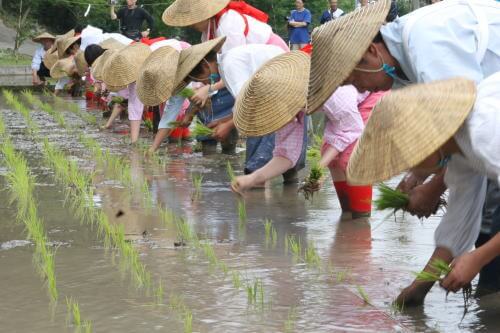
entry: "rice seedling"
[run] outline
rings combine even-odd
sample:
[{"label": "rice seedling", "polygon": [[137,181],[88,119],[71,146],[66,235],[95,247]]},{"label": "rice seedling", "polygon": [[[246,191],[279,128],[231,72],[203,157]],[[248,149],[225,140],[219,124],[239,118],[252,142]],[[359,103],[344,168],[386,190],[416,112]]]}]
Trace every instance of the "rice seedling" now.
[{"label": "rice seedling", "polygon": [[367,294],[361,286],[357,285],[356,288],[359,294],[359,295],[363,300],[365,304],[370,304],[370,300]]},{"label": "rice seedling", "polygon": [[256,278],[253,282],[247,282],[246,288],[247,294],[248,303],[250,304],[259,305],[263,310],[264,304],[264,290],[262,281],[260,278]]},{"label": "rice seedling", "polygon": [[183,88],[179,94],[179,95],[185,98],[190,98],[194,96],[195,95],[195,91],[193,89],[189,88]]},{"label": "rice seedling", "polygon": [[163,304],[164,290],[162,280],[160,277],[158,281],[158,286],[155,291],[155,296],[156,304],[158,305]]},{"label": "rice seedling", "polygon": [[349,271],[345,270],[341,270],[343,271],[338,271],[336,275],[336,279],[338,283],[341,283],[347,279],[349,275]]},{"label": "rice seedling", "polygon": [[239,272],[237,271],[233,271],[231,274],[233,287],[238,290],[242,288],[243,285],[242,282],[241,276]]},{"label": "rice seedling", "polygon": [[274,245],[272,247],[276,246],[277,242],[277,232],[271,220],[267,219],[264,221],[265,235],[265,242],[267,247],[270,244]]},{"label": "rice seedling", "polygon": [[299,187],[299,192],[302,192],[306,200],[312,199],[315,193],[315,192],[319,191],[320,187],[320,181],[324,174],[323,170],[318,163],[314,163],[311,167],[309,175],[304,181],[300,188]]},{"label": "rice seedling", "polygon": [[424,271],[413,273],[416,275],[416,279],[423,282],[436,282],[440,280],[449,273],[452,271],[448,263],[440,259],[434,259],[430,264],[431,269],[432,268],[433,272],[422,270]]},{"label": "rice seedling", "polygon": [[289,309],[288,313],[287,318],[284,324],[284,332],[287,333],[293,332],[295,328],[297,317],[297,311],[295,307],[293,306]]},{"label": "rice seedling", "polygon": [[245,201],[241,199],[242,200],[238,200],[238,213],[240,224],[241,224],[245,223],[247,219],[246,206]]},{"label": "rice seedling", "polygon": [[230,162],[228,160],[226,166],[227,173],[229,177],[231,184],[235,179],[235,174],[232,166]]},{"label": "rice seedling", "polygon": [[194,126],[191,131],[191,136],[192,138],[201,137],[211,137],[213,134],[213,129],[209,128],[205,125],[197,118],[195,122],[194,121]]},{"label": "rice seedling", "polygon": [[192,331],[192,321],[193,319],[192,312],[189,310],[184,313],[184,333],[191,333]]},{"label": "rice seedling", "polygon": [[153,132],[154,128],[153,122],[149,119],[145,119],[147,120],[144,120],[144,123],[145,127],[149,130],[147,131]]},{"label": "rice seedling", "polygon": [[304,257],[305,261],[309,266],[314,267],[320,267],[321,263],[321,259],[316,250],[315,246],[313,242],[310,242],[306,248],[304,253]]},{"label": "rice seedling", "polygon": [[78,303],[73,300],[73,298],[70,298],[66,297],[66,301],[68,316],[68,322],[78,327],[80,327],[82,323],[80,311]]},{"label": "rice seedling", "polygon": [[193,201],[200,198],[201,192],[201,187],[203,180],[203,175],[199,174],[193,174],[191,175],[192,179],[192,183],[194,187],[194,191],[191,197],[192,201]]},{"label": "rice seedling", "polygon": [[10,90],[3,90],[3,94],[6,100],[8,105],[9,105],[16,110],[21,113],[26,122],[27,126],[27,130],[28,134],[33,135],[39,131],[39,129],[35,122],[34,123],[30,115],[30,112],[19,100]]},{"label": "rice seedling", "polygon": [[217,266],[218,262],[218,259],[215,253],[215,251],[213,247],[213,245],[207,242],[202,244],[202,248],[204,252],[205,255],[209,261],[209,264],[212,266]]},{"label": "rice seedling", "polygon": [[288,235],[286,239],[286,244],[285,246],[286,250],[291,252],[293,256],[294,261],[298,261],[301,257],[302,252],[302,248],[300,240],[300,238],[298,239],[293,235]]}]

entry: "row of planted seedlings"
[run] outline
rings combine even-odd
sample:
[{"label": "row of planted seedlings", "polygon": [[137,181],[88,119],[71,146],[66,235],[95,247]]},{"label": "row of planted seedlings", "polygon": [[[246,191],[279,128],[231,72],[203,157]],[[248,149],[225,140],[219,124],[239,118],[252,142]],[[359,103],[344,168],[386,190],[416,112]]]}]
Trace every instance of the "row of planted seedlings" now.
[{"label": "row of planted seedlings", "polygon": [[[139,254],[130,242],[126,242],[123,226],[110,224],[108,218],[101,210],[94,206],[92,180],[93,174],[79,169],[75,161],[70,160],[63,152],[52,144],[45,138],[43,144],[43,152],[45,161],[55,172],[56,180],[65,186],[67,201],[78,217],[92,226],[97,226],[98,235],[102,237],[106,248],[118,251],[121,255],[120,266],[123,270],[129,270],[136,287],[145,290],[148,295],[152,290],[157,304],[163,304],[164,287],[161,278],[157,281],[157,286],[154,290],[150,272],[146,268],[139,260]],[[136,184],[132,181],[129,164],[125,164],[123,160],[115,155],[110,154],[109,150],[104,151],[96,140],[87,136],[81,132],[77,134],[80,141],[91,153],[99,165],[104,166],[125,186],[131,187],[139,187],[145,195],[145,208],[152,207],[152,199],[147,182]],[[178,313],[180,318],[184,323],[185,332],[192,332],[192,312],[179,295],[172,294],[169,300],[169,308]],[[28,92],[22,92],[32,104],[43,106],[42,110],[51,115],[53,111],[47,112],[51,107],[48,103],[37,102],[37,98]],[[58,122],[61,127],[63,122]]]},{"label": "row of planted seedlings", "polygon": [[[249,305],[253,305],[260,309],[264,309],[265,303],[264,289],[262,279],[258,278],[251,280],[242,276],[237,270],[229,271],[227,265],[218,259],[211,243],[201,241],[185,219],[174,215],[172,210],[159,207],[162,220],[168,225],[173,225],[177,230],[181,244],[188,242],[196,249],[201,250],[209,262],[211,267],[219,268],[225,277],[230,275],[234,289],[246,292]],[[102,149],[97,141],[80,133],[79,138],[81,143],[90,150],[99,164],[107,164],[108,168],[115,174],[124,185],[133,185],[129,167],[122,159],[111,156],[108,149],[102,154]],[[293,255],[294,261],[301,261],[318,269],[320,265],[320,259],[313,244],[308,245],[302,255],[301,239],[296,239],[294,235],[285,236],[285,250]],[[171,307],[179,312],[184,320],[186,332],[191,328],[192,312],[182,302],[180,297],[173,295],[170,300]],[[277,232],[268,219],[265,223],[266,237],[266,243],[277,244]],[[238,198],[238,211],[240,231],[245,227],[246,217],[246,209],[244,199]],[[201,186],[203,177],[199,175],[192,175],[194,190],[192,198],[193,201],[201,196]],[[145,196],[146,208],[152,204],[151,198],[146,195],[150,193],[146,182],[141,186]],[[163,291],[161,281],[155,294],[158,299],[162,297]],[[230,179],[234,180],[234,171],[228,162],[227,169]],[[339,282],[345,278],[346,272],[337,272],[337,278]],[[359,286],[360,295],[364,294]],[[48,110],[46,104],[42,110]],[[65,103],[74,105],[79,109],[75,103]],[[286,326],[290,325],[290,317]],[[270,299],[267,304],[271,305]],[[63,122],[58,121],[59,125]]]},{"label": "row of planted seedlings", "polygon": [[[17,152],[11,140],[7,137],[5,125],[2,117],[0,115],[0,136],[3,140],[1,148],[5,163],[8,169],[6,177],[11,195],[10,203],[16,203],[17,209],[17,213],[16,220],[24,225],[27,233],[27,237],[34,243],[35,250],[33,256],[33,262],[37,270],[46,283],[51,303],[54,306],[59,297],[59,293],[57,289],[55,271],[55,251],[49,244],[43,221],[38,215],[37,202],[34,194],[35,182],[35,178],[30,169],[26,160],[21,154]],[[92,332],[92,323],[88,320],[82,320],[78,303],[76,300],[67,298],[67,303],[68,321],[72,322],[78,332]],[[23,113],[21,109],[15,107],[21,105],[12,94],[6,93],[6,97],[8,104],[15,108],[19,112]],[[31,126],[30,134],[34,135],[37,133],[32,131],[36,126]]]}]

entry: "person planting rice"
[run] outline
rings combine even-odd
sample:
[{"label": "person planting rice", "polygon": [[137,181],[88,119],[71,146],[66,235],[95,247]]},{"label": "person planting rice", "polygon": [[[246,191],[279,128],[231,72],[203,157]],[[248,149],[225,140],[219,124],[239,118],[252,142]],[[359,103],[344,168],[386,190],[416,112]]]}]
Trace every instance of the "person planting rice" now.
[{"label": "person planting rice", "polygon": [[[140,128],[144,106],[137,96],[136,87],[136,81],[138,77],[140,68],[143,63],[151,53],[150,47],[141,43],[136,43],[125,47],[111,55],[104,65],[102,78],[107,90],[116,92],[121,91],[127,91],[128,95],[121,96],[128,99],[128,115],[130,123],[130,138],[132,144],[137,142],[140,132]],[[115,111],[110,117],[109,122],[112,122],[118,115]]]},{"label": "person planting rice", "polygon": [[[470,0],[466,2],[451,0],[425,7],[384,25],[391,1],[381,0],[315,29],[312,36],[313,49],[308,101],[308,108],[313,111],[321,106],[324,102],[339,85],[352,84],[360,90],[377,91],[417,83],[462,76],[478,82],[500,70],[500,16],[500,3],[486,0]],[[410,173],[398,187],[408,193],[410,200],[406,210],[419,216],[428,216],[436,211],[442,194],[446,190],[443,171],[424,184],[428,175],[421,173],[417,175]],[[483,230],[478,239],[477,246],[492,238],[500,228],[500,220],[491,213],[500,206],[500,189],[495,183],[489,182],[485,209],[488,213],[483,216]],[[478,294],[500,290],[500,258],[487,265],[480,276]],[[414,282],[397,297],[397,303],[408,306],[421,304],[432,283]],[[451,258],[450,251],[441,246],[442,242],[438,239],[433,257]]]},{"label": "person planting rice", "polygon": [[[472,248],[481,228],[482,209],[485,199],[487,178],[497,184],[500,180],[500,160],[497,155],[500,145],[500,119],[497,115],[500,98],[500,72],[485,79],[478,85],[476,90],[474,81],[459,78],[412,86],[394,92],[382,99],[375,109],[360,140],[351,157],[347,170],[347,177],[350,182],[359,184],[379,182],[390,178],[410,168],[415,173],[437,173],[446,167],[445,182],[449,189],[448,209],[435,233],[436,241],[440,246],[446,249],[444,260],[448,263]],[[490,249],[497,243],[495,239],[491,244],[485,246],[489,254],[481,257],[481,261],[474,263],[477,267],[488,262],[499,251]],[[451,276],[443,285],[457,292],[457,286],[463,287],[463,283],[451,282],[455,277]],[[470,265],[470,260],[460,258],[458,262]],[[477,269],[460,267],[461,271]],[[433,272],[429,264],[424,270]]]},{"label": "person planting rice", "polygon": [[[301,51],[293,51],[272,59],[259,69],[245,86],[237,100],[234,121],[239,131],[245,135],[256,136],[276,132],[276,144],[271,161],[251,175],[237,177],[231,186],[235,192],[243,192],[280,174],[294,167],[305,149],[304,130],[305,107],[310,63],[309,55]],[[329,167],[341,206],[344,219],[367,217],[371,211],[371,186],[350,186],[345,179],[345,167],[356,140],[361,135],[364,125],[374,104],[384,93],[360,93],[352,86],[343,86],[336,91],[320,110],[326,115],[326,121],[321,156],[317,166],[319,170]]]},{"label": "person planting rice", "polygon": [[[164,11],[162,17],[163,21],[167,26],[184,27],[189,27],[202,33],[201,40],[205,42],[222,36],[226,37],[226,41],[218,51],[223,54],[236,47],[253,44],[275,45],[285,51],[289,51],[288,45],[277,35],[273,32],[271,26],[267,25],[268,18],[267,14],[247,4],[243,1],[215,0],[177,0]],[[202,108],[210,96],[214,105],[225,104],[223,105],[234,104],[234,100],[229,92],[225,91],[226,83],[218,77],[212,84],[204,83],[190,100]],[[228,122],[213,122],[215,133],[215,138],[220,141],[236,139],[234,131]],[[220,95],[212,95],[216,91],[221,91]]]},{"label": "person planting rice", "polygon": [[[179,65],[176,76],[176,85],[179,89],[192,81],[207,84],[218,81],[220,74],[227,85],[227,89],[233,96],[237,96],[247,80],[267,61],[284,52],[281,48],[271,45],[245,45],[230,50],[218,58],[217,52],[225,41],[224,36],[192,47],[182,51],[180,56]],[[264,165],[271,159],[274,146],[274,135],[268,135],[261,137],[247,137],[246,142],[246,156],[244,173],[250,174]],[[215,130],[212,137],[220,141],[227,137],[234,128],[232,113],[228,120],[215,125],[209,124]],[[304,166],[305,154],[296,168],[283,175],[286,182],[296,181],[296,171]]]},{"label": "person planting rice", "polygon": [[172,93],[178,61],[181,50],[189,48],[191,44],[173,39],[169,39],[155,43],[150,47],[153,51],[149,57],[145,60],[143,65],[140,70],[137,82],[137,93],[139,98],[145,105],[150,106],[160,105],[166,101],[164,110],[158,128],[158,132],[155,137],[152,145],[149,149],[149,153],[154,153],[159,147],[166,137],[170,135],[175,128],[170,123],[183,117],[189,105],[189,101],[183,96],[178,95],[168,98]]}]

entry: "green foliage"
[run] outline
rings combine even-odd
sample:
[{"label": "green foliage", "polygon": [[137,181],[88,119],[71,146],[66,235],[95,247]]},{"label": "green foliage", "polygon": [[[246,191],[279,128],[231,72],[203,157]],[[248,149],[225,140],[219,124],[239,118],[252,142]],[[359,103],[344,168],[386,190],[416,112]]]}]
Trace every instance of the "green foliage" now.
[{"label": "green foliage", "polygon": [[378,187],[380,194],[378,198],[374,202],[376,209],[379,210],[392,209],[396,211],[406,208],[409,202],[409,196],[406,194],[398,190],[392,188],[383,183],[381,183]]}]

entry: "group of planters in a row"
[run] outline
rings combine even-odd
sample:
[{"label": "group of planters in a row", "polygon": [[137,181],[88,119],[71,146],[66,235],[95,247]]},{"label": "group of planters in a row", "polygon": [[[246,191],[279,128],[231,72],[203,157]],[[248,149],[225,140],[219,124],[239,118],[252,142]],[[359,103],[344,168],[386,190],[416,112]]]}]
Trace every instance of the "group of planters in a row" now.
[{"label": "group of planters in a row", "polygon": [[[484,265],[479,284],[481,292],[499,291],[500,287],[500,267],[497,256],[500,252],[500,198],[498,184],[500,172],[500,119],[498,111],[500,90],[500,3],[489,0],[448,1],[422,8],[392,22],[385,22],[391,1],[381,0],[321,26],[312,32],[312,46],[292,52],[253,8],[223,0],[177,0],[163,13],[163,21],[168,25],[193,28],[202,32],[202,43],[194,46],[175,40],[162,40],[151,43],[88,45],[84,53],[85,64],[94,78],[105,89],[127,96],[132,142],[138,137],[143,105],[154,106],[167,102],[151,152],[155,150],[174,127],[189,124],[194,114],[211,129],[209,137],[200,138],[206,146],[222,143],[224,152],[233,152],[238,133],[246,137],[245,176],[236,177],[231,186],[234,191],[243,192],[281,174],[288,181],[296,180],[296,172],[304,166],[307,135],[307,116],[315,112],[324,112],[326,123],[318,169],[329,167],[344,214],[355,218],[369,216],[371,209],[371,184],[388,179],[406,170],[412,170],[398,187],[410,195],[405,209],[420,216],[428,216],[435,213],[444,191],[449,188],[447,211],[436,231],[436,250],[424,271],[435,272],[434,259],[441,259],[448,263],[455,259],[451,272],[440,283],[454,292],[467,285]],[[398,302],[408,305],[422,302],[433,282],[417,280],[400,294]],[[467,255],[477,240],[477,249]],[[408,85],[392,93],[388,90]],[[74,58],[77,65],[80,58],[78,53]],[[425,182],[431,174],[436,174],[430,181]]]}]

